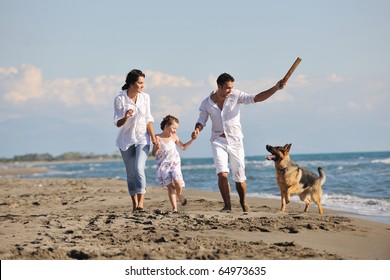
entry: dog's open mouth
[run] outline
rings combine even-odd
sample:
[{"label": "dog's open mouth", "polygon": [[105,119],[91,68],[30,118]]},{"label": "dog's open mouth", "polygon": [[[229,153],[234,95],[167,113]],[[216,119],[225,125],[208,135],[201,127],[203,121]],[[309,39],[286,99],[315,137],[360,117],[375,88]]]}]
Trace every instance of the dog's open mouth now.
[{"label": "dog's open mouth", "polygon": [[272,146],[268,145],[266,145],[266,150],[272,154],[265,157],[267,160],[274,160],[274,161],[276,160],[276,156],[273,152],[273,150]]},{"label": "dog's open mouth", "polygon": [[265,159],[270,160],[275,160],[276,156],[275,158],[275,155],[270,155],[265,157],[267,158]]}]

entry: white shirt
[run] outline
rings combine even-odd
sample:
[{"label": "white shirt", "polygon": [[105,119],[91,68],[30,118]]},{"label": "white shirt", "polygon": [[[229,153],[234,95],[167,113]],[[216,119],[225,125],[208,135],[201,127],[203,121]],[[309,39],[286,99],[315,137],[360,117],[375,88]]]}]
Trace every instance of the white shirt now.
[{"label": "white shirt", "polygon": [[251,95],[241,91],[233,89],[229,96],[225,99],[222,110],[212,101],[211,96],[216,92],[214,91],[205,99],[202,102],[199,109],[199,117],[197,122],[205,127],[208,119],[210,117],[212,124],[212,131],[210,141],[214,141],[220,134],[224,133],[229,146],[237,148],[243,148],[243,135],[240,120],[240,111],[239,104],[250,104],[255,103],[254,100],[255,95]]},{"label": "white shirt", "polygon": [[114,124],[116,125],[118,121],[124,117],[129,106],[134,110],[133,116],[129,117],[124,124],[119,130],[116,142],[117,147],[123,151],[126,151],[131,145],[150,144],[150,137],[147,131],[147,124],[155,121],[150,111],[150,99],[149,95],[143,92],[139,93],[135,104],[132,99],[127,96],[127,90],[123,90],[114,98]]}]

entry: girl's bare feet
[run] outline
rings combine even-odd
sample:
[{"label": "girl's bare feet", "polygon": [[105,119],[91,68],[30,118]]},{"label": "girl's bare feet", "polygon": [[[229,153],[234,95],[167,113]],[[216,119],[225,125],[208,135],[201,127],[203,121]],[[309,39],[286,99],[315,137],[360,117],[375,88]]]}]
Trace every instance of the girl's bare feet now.
[{"label": "girl's bare feet", "polygon": [[182,206],[185,206],[187,204],[187,200],[183,195],[179,195],[178,197],[180,202]]}]

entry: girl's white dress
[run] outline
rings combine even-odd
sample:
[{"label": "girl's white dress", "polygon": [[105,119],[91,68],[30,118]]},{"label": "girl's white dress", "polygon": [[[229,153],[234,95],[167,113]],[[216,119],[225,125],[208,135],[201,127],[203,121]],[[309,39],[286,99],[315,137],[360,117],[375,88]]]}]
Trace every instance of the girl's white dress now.
[{"label": "girl's white dress", "polygon": [[160,185],[165,186],[169,185],[173,180],[182,181],[182,188],[185,185],[182,174],[181,169],[181,160],[179,152],[177,151],[175,142],[171,140],[167,143],[160,139],[160,148],[156,156],[157,164],[157,181]]}]

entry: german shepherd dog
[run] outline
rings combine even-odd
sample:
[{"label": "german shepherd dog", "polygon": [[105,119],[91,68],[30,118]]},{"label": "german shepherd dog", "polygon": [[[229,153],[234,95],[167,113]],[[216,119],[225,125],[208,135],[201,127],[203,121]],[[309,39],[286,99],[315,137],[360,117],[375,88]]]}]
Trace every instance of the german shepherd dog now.
[{"label": "german shepherd dog", "polygon": [[286,208],[286,204],[290,202],[290,194],[298,194],[301,200],[305,202],[306,204],[304,211],[307,212],[311,201],[309,197],[316,203],[320,214],[323,214],[323,209],[321,204],[322,186],[325,182],[326,176],[322,168],[318,167],[319,176],[308,170],[303,169],[291,161],[289,153],[292,144],[286,144],[284,147],[266,145],[266,148],[272,155],[265,157],[269,160],[273,160],[275,163],[276,175],[277,183],[279,187],[281,195],[281,207],[280,212],[283,213]]}]

